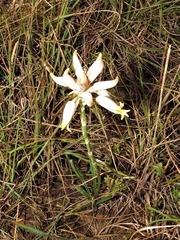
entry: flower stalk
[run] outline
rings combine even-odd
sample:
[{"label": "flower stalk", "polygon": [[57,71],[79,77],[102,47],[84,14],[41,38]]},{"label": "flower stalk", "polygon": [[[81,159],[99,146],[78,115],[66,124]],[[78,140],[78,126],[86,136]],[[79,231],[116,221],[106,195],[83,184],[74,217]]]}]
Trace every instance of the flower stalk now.
[{"label": "flower stalk", "polygon": [[82,100],[81,102],[81,121],[82,133],[85,143],[89,159],[91,174],[92,174],[93,182],[94,197],[96,197],[98,195],[100,188],[100,184],[101,182],[99,173],[97,164],[94,158],[91,146],[88,135],[87,126],[86,114],[85,109],[85,104]]}]

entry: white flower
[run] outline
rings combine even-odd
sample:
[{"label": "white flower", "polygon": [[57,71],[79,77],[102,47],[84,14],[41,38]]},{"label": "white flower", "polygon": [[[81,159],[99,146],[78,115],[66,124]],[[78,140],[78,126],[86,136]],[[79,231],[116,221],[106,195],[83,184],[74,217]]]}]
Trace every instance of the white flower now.
[{"label": "white flower", "polygon": [[63,117],[61,127],[61,129],[67,128],[70,132],[69,124],[78,106],[80,98],[83,102],[83,104],[88,105],[90,108],[93,104],[93,98],[92,94],[94,93],[98,95],[94,100],[101,106],[114,113],[121,115],[121,119],[128,115],[129,110],[121,109],[124,107],[124,103],[117,104],[111,100],[107,89],[113,88],[119,81],[118,76],[114,80],[110,80],[93,83],[97,76],[102,72],[103,68],[102,54],[101,52],[95,61],[89,68],[86,73],[82,67],[76,51],[74,51],[73,56],[73,64],[75,72],[76,79],[72,78],[69,74],[69,69],[66,69],[62,77],[57,77],[52,73],[47,65],[45,65],[47,71],[49,71],[52,78],[55,82],[64,87],[67,87],[71,89],[73,94],[75,94],[75,98],[72,100],[67,102],[63,111]]}]

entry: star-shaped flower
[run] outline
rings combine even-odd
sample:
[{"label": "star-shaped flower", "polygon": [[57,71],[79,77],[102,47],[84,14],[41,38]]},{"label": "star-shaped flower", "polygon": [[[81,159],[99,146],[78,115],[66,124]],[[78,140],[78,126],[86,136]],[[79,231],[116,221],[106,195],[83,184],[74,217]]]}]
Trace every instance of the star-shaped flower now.
[{"label": "star-shaped flower", "polygon": [[118,76],[113,80],[102,81],[93,83],[97,76],[102,72],[103,68],[102,53],[100,53],[95,62],[91,65],[87,71],[83,70],[83,69],[79,60],[76,49],[73,54],[73,64],[75,71],[76,79],[72,78],[69,74],[69,68],[64,71],[63,76],[57,77],[52,73],[47,65],[45,65],[47,71],[49,71],[50,75],[55,82],[61,86],[70,88],[73,91],[69,94],[73,94],[76,96],[72,100],[68,101],[65,106],[63,112],[63,117],[61,125],[62,130],[66,128],[70,131],[69,126],[71,120],[79,104],[79,101],[82,100],[85,105],[92,106],[94,101],[93,97],[93,93],[97,94],[95,101],[101,106],[114,113],[121,115],[121,121],[126,115],[128,118],[128,113],[130,110],[123,109],[124,105],[123,103],[117,104],[112,100],[111,100],[107,89],[113,88],[119,81]]}]

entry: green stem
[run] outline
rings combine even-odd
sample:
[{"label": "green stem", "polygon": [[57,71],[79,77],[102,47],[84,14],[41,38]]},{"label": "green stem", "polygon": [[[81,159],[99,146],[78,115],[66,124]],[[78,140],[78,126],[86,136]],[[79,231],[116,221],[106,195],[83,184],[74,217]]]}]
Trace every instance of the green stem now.
[{"label": "green stem", "polygon": [[81,105],[81,120],[82,132],[84,139],[87,150],[90,163],[90,168],[93,180],[93,184],[94,194],[95,198],[98,194],[100,189],[100,183],[101,183],[97,164],[93,156],[92,150],[87,131],[87,125],[85,109],[85,105],[82,100]]}]

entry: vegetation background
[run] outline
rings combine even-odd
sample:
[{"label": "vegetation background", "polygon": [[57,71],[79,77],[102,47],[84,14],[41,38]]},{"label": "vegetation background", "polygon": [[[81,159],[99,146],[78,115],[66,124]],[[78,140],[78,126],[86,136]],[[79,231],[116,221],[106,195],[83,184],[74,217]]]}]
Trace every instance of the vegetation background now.
[{"label": "vegetation background", "polygon": [[[6,1],[0,0],[0,7],[0,240],[52,239],[102,239],[107,240],[142,239],[171,240],[180,239],[179,229],[180,225],[180,191],[179,148],[180,84],[180,29],[178,24],[180,13],[180,0],[174,0],[64,0],[18,0]],[[62,116],[62,110],[67,99],[69,91],[56,85],[43,67],[44,62],[48,63],[55,74],[60,76],[67,67],[71,67],[72,52],[77,49],[85,65],[89,66],[97,56],[99,52],[103,53],[105,67],[100,79],[104,80],[113,79],[118,75],[121,80],[117,87],[111,90],[113,100],[125,102],[125,108],[131,110],[129,118],[121,121],[120,117],[96,106],[87,110],[88,130],[94,156],[97,162],[101,181],[100,191],[94,197],[93,176],[90,170],[87,152],[82,136],[80,119],[78,110],[71,124],[72,133],[58,129]]]}]

